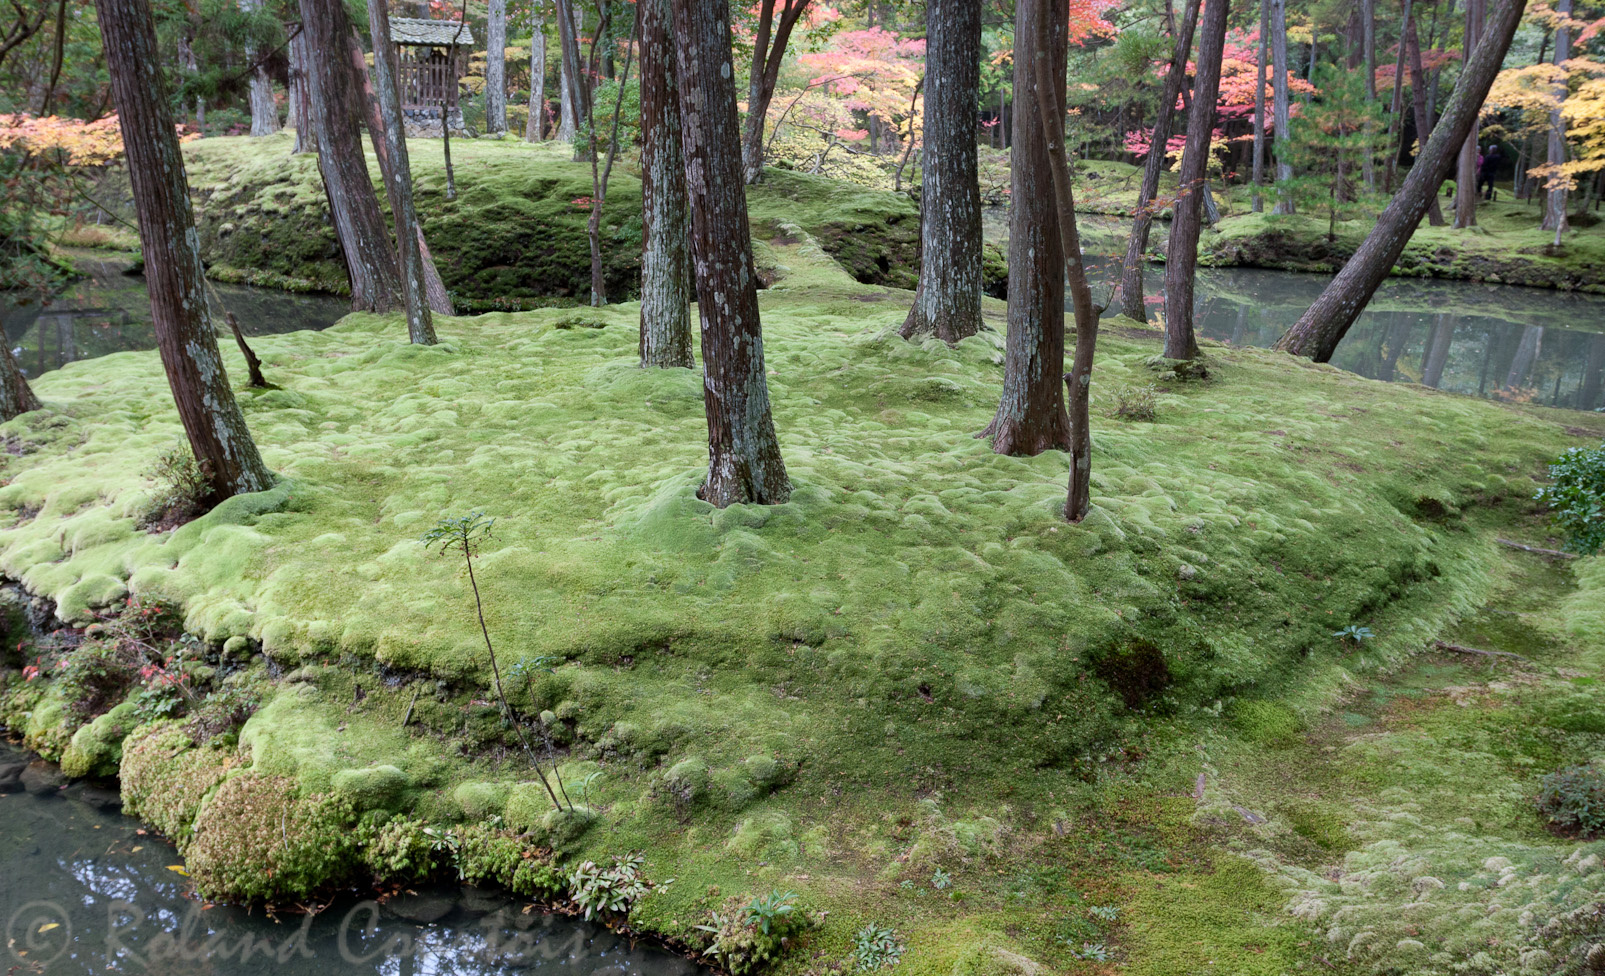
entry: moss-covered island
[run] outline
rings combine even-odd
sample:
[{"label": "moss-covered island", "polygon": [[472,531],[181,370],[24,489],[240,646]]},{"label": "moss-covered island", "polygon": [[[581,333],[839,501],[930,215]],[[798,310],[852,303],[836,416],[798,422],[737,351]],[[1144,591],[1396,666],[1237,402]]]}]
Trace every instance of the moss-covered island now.
[{"label": "moss-covered island", "polygon": [[[555,308],[438,319],[439,347],[408,346],[401,318],[354,315],[331,329],[254,339],[274,390],[238,390],[255,439],[280,482],[169,531],[144,527],[158,486],[145,472],[183,436],[155,353],[119,353],[39,377],[44,409],[0,427],[0,571],[19,584],[0,660],[0,723],[75,775],[118,775],[127,808],[177,844],[201,893],[286,906],[328,887],[414,881],[434,871],[556,903],[586,893],[585,864],[641,852],[644,877],[669,884],[635,901],[626,924],[700,953],[731,906],[791,891],[806,918],[772,964],[782,974],[853,971],[865,929],[884,930],[908,976],[1064,973],[1551,973],[1579,964],[1597,937],[1605,844],[1551,832],[1531,803],[1541,776],[1604,752],[1605,558],[1552,562],[1497,540],[1553,547],[1533,496],[1555,454],[1605,437],[1605,417],[1485,402],[1355,376],[1267,351],[1207,345],[1209,379],[1182,381],[1163,371],[1157,335],[1131,322],[1107,323],[1094,385],[1094,512],[1078,526],[1062,521],[1066,456],[999,457],[977,438],[999,400],[1004,315],[989,299],[990,331],[953,347],[897,339],[910,294],[846,275],[815,235],[851,199],[810,197],[779,177],[752,204],[771,283],[761,296],[775,422],[795,489],[788,504],[714,509],[694,497],[707,460],[699,374],[637,368],[637,307]],[[479,511],[497,520],[473,567],[509,700],[539,733],[574,809],[556,811],[499,708],[465,567],[419,542],[439,519]],[[580,193],[530,150],[519,193],[475,201],[509,147],[468,145],[458,159],[462,200],[485,218],[457,221],[453,233],[492,235],[497,208],[562,207]],[[273,197],[223,139],[192,154],[197,189],[242,209],[224,248],[242,248]],[[152,668],[184,679],[185,697],[141,691],[106,650],[134,640],[158,648]],[[1117,390],[1158,385],[1155,420],[1116,417]],[[511,254],[459,277],[532,273],[533,259]],[[24,625],[47,610],[68,628],[42,637]]]}]

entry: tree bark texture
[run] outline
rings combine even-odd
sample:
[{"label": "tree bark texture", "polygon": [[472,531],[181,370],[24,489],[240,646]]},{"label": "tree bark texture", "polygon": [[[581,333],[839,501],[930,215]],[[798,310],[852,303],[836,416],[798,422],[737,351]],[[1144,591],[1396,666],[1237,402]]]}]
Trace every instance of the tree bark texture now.
[{"label": "tree bark texture", "polygon": [[487,37],[487,61],[485,75],[486,132],[497,137],[505,134],[507,129],[506,60],[507,22],[506,0],[488,0]]},{"label": "tree bark texture", "polygon": [[11,351],[10,342],[0,341],[0,421],[8,421],[24,413],[41,408],[41,404],[24,377]]},{"label": "tree bark texture", "polygon": [[[1128,241],[1121,277],[1122,314],[1137,321],[1147,321],[1144,291],[1144,276],[1147,250],[1153,218],[1153,205],[1166,157],[1166,147],[1171,134],[1176,103],[1183,89],[1200,6],[1199,0],[1186,0],[1181,25],[1175,34],[1172,60],[1164,80],[1132,229]],[[1257,103],[1260,128],[1256,135],[1256,156],[1255,199],[1258,200],[1258,150],[1261,146],[1263,131],[1263,89],[1262,85]]]},{"label": "tree bark texture", "polygon": [[399,72],[394,46],[383,41],[391,35],[387,0],[367,0],[371,36],[375,38],[372,83],[379,116],[370,127],[370,135],[376,147],[382,146],[381,159],[388,163],[382,170],[394,223],[401,281],[410,341],[415,344],[434,345],[436,340],[427,293],[425,266],[420,247],[421,234],[415,206],[404,120],[396,85]]},{"label": "tree bark texture", "polygon": [[526,142],[538,142],[544,140],[545,128],[546,102],[547,42],[544,30],[544,17],[537,17],[533,25],[530,68],[531,80],[528,105],[528,114],[524,136]]},{"label": "tree bark texture", "polygon": [[1038,95],[1034,64],[1044,34],[1038,18],[1046,12],[1035,2],[1019,2],[1015,14],[1014,99],[1021,108],[1013,113],[1009,263],[1008,320],[1003,391],[997,414],[980,436],[991,437],[995,453],[1032,456],[1050,449],[1070,449],[1069,419],[1064,402],[1064,257],[1056,226],[1054,199],[1042,190],[1052,184],[1051,165],[1039,114],[1031,108],[1040,96],[1049,104],[1064,104],[1066,25],[1057,17],[1046,33],[1052,44],[1046,55],[1056,91]]},{"label": "tree bark texture", "polygon": [[[1270,9],[1273,74],[1273,125],[1275,142],[1285,142],[1290,136],[1290,95],[1288,77],[1287,33],[1286,22],[1286,0],[1267,0]],[[1296,211],[1290,188],[1284,186],[1278,188],[1278,199],[1272,214],[1290,214]],[[1293,171],[1285,151],[1279,149],[1276,153],[1276,179],[1283,184],[1292,179]]]},{"label": "tree bark texture", "polygon": [[900,331],[904,338],[930,334],[950,344],[978,333],[981,325],[982,227],[975,124],[980,75],[981,8],[977,0],[928,0],[926,7],[927,59],[924,87],[925,148],[922,165],[920,275],[913,305]]},{"label": "tree bark texture", "polygon": [[690,305],[692,298],[688,233],[689,215],[674,57],[670,0],[641,0],[641,85],[640,108],[642,143],[640,162],[643,203],[643,234],[639,353],[642,368],[694,367]]},{"label": "tree bark texture", "polygon": [[211,487],[213,501],[270,488],[273,479],[260,456],[229,385],[204,290],[204,274],[183,161],[172,118],[168,91],[160,71],[161,57],[148,0],[96,0],[99,20],[135,201],[157,345],[189,444]]},{"label": "tree bark texture", "polygon": [[[1412,20],[1407,22],[1402,45],[1409,51],[1412,103],[1419,145],[1424,146],[1434,126],[1434,121],[1431,117],[1426,95],[1427,83],[1422,66],[1422,60],[1416,23]],[[1435,192],[1428,207],[1427,218],[1430,226],[1442,226],[1446,224]]]},{"label": "tree bark texture", "polygon": [[[554,138],[561,142],[572,142],[577,134],[577,121],[573,96],[573,83],[571,73],[571,63],[566,54],[566,45],[565,34],[569,20],[564,14],[562,8],[558,8],[559,42],[559,96],[560,100],[558,126]],[[577,18],[581,11],[572,11]],[[572,63],[577,66],[577,59]],[[575,26],[580,26],[577,20]]]},{"label": "tree bark texture", "polygon": [[[1361,20],[1363,63],[1365,72],[1366,106],[1369,111],[1377,101],[1375,78],[1376,67],[1375,32],[1375,0],[1361,0]],[[1375,168],[1374,122],[1367,121],[1368,144],[1363,159],[1362,178],[1368,190],[1374,191],[1376,187]]]},{"label": "tree bark texture", "polygon": [[577,138],[579,119],[591,119],[590,98],[590,79],[585,75],[577,32],[582,28],[578,10],[572,0],[555,0],[558,17],[564,91],[568,99],[569,115],[561,121],[568,140],[574,142],[576,149],[576,159],[587,158],[581,143]]},{"label": "tree bark texture", "polygon": [[[760,0],[758,21],[749,78],[748,109],[742,141],[743,176],[746,183],[751,184],[761,180],[766,119],[791,33],[811,0]],[[778,22],[776,18],[776,3],[780,4]]]},{"label": "tree bark texture", "polygon": [[[1474,116],[1459,152],[1453,227],[1457,230],[1476,226],[1476,184],[1478,173],[1478,119]],[[1483,32],[1485,0],[1467,0],[1463,56],[1464,61],[1469,62]]]},{"label": "tree bark texture", "polygon": [[1257,213],[1264,211],[1261,190],[1264,180],[1265,125],[1266,103],[1264,91],[1266,76],[1266,61],[1268,50],[1269,19],[1268,0],[1260,0],[1259,10],[1260,18],[1257,60],[1255,102],[1253,122],[1253,142],[1251,211]]},{"label": "tree bark texture", "polygon": [[1221,75],[1229,0],[1210,0],[1203,14],[1191,105],[1169,240],[1165,272],[1166,292],[1166,337],[1164,354],[1167,359],[1190,360],[1199,356],[1192,314],[1198,241],[1200,236],[1207,183],[1211,136]]},{"label": "tree bark texture", "polygon": [[[253,45],[245,45],[246,60],[254,65],[249,82],[249,101],[251,113],[251,124],[250,135],[254,137],[273,135],[280,130],[276,103],[273,92],[272,82],[267,72],[265,65],[258,63],[259,53]],[[239,0],[238,7],[247,14],[260,8],[260,0]]]},{"label": "tree bark texture", "polygon": [[1034,59],[1036,110],[1044,135],[1054,193],[1056,226],[1065,260],[1064,274],[1071,296],[1076,328],[1075,354],[1070,374],[1066,377],[1071,460],[1064,516],[1071,522],[1080,522],[1090,510],[1091,441],[1090,430],[1090,386],[1101,310],[1095,307],[1084,267],[1075,210],[1073,184],[1064,134],[1065,104],[1048,100],[1059,95],[1050,58],[1060,8],[1054,0],[1022,0],[1037,5],[1039,31]]},{"label": "tree bark texture", "polygon": [[293,127],[294,139],[292,154],[317,152],[316,130],[312,114],[308,62],[309,58],[307,37],[304,28],[298,24],[292,24],[287,27],[292,32],[288,48],[288,124]]},{"label": "tree bark texture", "polygon": [[765,372],[759,309],[740,152],[740,132],[732,67],[728,0],[672,0],[677,73],[676,82],[682,119],[687,189],[692,217],[692,249],[695,260],[704,370],[704,397],[709,436],[710,470],[698,496],[721,509],[735,503],[777,504],[789,499],[791,489],[775,432]]},{"label": "tree bark texture", "polygon": [[1486,33],[1462,69],[1458,83],[1438,123],[1397,194],[1392,199],[1361,246],[1301,318],[1276,344],[1277,349],[1323,362],[1329,361],[1336,347],[1390,271],[1455,162],[1456,154],[1475,124],[1478,113],[1499,70],[1526,5],[1526,0],[1506,0],[1498,6]]},{"label": "tree bark texture", "polygon": [[[1566,162],[1565,124],[1561,112],[1561,106],[1568,93],[1568,86],[1563,74],[1561,81],[1552,89],[1556,104],[1549,114],[1549,128],[1547,140],[1547,163],[1552,167],[1558,167]],[[1546,199],[1546,207],[1541,229],[1555,231],[1557,246],[1563,232],[1568,229],[1567,206],[1567,191],[1563,188],[1548,191]],[[1563,21],[1555,32],[1554,64],[1559,68],[1570,56],[1570,29]],[[1561,0],[1556,10],[1562,18],[1569,18],[1572,11],[1572,0]]]},{"label": "tree bark texture", "polygon": [[[1387,132],[1389,147],[1383,189],[1387,194],[1392,192],[1397,169],[1398,157],[1402,150],[1404,123],[1402,112],[1402,90],[1406,59],[1406,46],[1403,39],[1411,21],[1413,0],[1404,0],[1399,43],[1396,58]],[[1393,137],[1397,129],[1398,143],[1395,147]]]},{"label": "tree bark texture", "polygon": [[329,203],[331,220],[344,254],[352,293],[352,308],[359,311],[388,312],[405,308],[395,248],[389,238],[363,154],[358,124],[361,95],[350,59],[341,56],[353,29],[342,5],[321,0],[299,0],[308,54],[307,68],[312,114],[317,132],[319,166]]}]

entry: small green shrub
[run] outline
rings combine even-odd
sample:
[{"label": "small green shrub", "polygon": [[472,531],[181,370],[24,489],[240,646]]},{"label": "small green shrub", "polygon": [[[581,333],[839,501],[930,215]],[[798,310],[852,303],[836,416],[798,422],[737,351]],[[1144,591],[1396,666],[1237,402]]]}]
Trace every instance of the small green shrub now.
[{"label": "small green shrub", "polygon": [[796,893],[773,891],[743,905],[739,898],[729,899],[721,910],[711,913],[712,924],[696,926],[701,931],[713,934],[712,942],[703,954],[717,962],[734,976],[744,976],[779,958],[792,935],[807,927],[807,917],[797,909]]},{"label": "small green shrub", "polygon": [[376,880],[383,882],[393,880],[411,881],[425,879],[442,867],[449,852],[427,829],[421,820],[399,817],[380,824],[366,818],[358,825],[357,838],[361,858]]},{"label": "small green shrub", "polygon": [[126,691],[134,682],[138,673],[138,661],[116,643],[87,640],[63,659],[56,673],[63,699],[68,703],[68,709],[81,720],[87,720],[102,714],[123,698]]},{"label": "small green shrub", "polygon": [[626,918],[635,903],[653,891],[667,886],[672,880],[656,884],[646,878],[642,872],[645,857],[639,852],[622,857],[614,856],[612,868],[603,868],[588,860],[574,871],[570,878],[570,887],[574,902],[584,910],[585,919],[589,920],[596,916]]},{"label": "small green shrub", "polygon": [[899,962],[904,946],[898,941],[895,930],[881,927],[872,923],[863,927],[855,936],[855,947],[853,955],[858,971],[871,971],[894,966]]},{"label": "small green shrub", "polygon": [[141,527],[157,530],[172,528],[186,523],[207,511],[212,495],[212,488],[204,465],[197,461],[187,445],[179,444],[163,453],[145,474],[157,483],[150,507],[140,521]]},{"label": "small green shrub", "polygon": [[1369,627],[1351,624],[1338,631],[1332,632],[1331,636],[1342,642],[1357,645],[1376,636]]},{"label": "small green shrub", "polygon": [[1116,406],[1115,413],[1118,418],[1135,421],[1152,422],[1157,418],[1157,388],[1152,385],[1141,387],[1126,387],[1115,390]]},{"label": "small green shrub", "polygon": [[1572,448],[1550,465],[1549,472],[1555,483],[1540,490],[1535,498],[1549,506],[1553,522],[1566,536],[1565,548],[1569,551],[1587,555],[1599,552],[1605,545],[1605,444],[1593,449]]},{"label": "small green shrub", "polygon": [[1605,827],[1605,772],[1592,763],[1564,768],[1544,777],[1541,781],[1536,804],[1539,811],[1552,824],[1563,829],[1574,830],[1584,835],[1593,835]]}]

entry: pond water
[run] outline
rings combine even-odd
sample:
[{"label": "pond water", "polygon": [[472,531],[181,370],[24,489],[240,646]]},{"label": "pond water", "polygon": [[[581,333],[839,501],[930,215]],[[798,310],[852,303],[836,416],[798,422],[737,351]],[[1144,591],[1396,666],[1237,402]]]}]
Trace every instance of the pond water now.
[{"label": "pond water", "polygon": [[[1419,383],[1457,393],[1583,410],[1605,409],[1605,296],[1503,285],[1433,279],[1389,278],[1339,345],[1332,364],[1372,379]],[[1239,345],[1270,347],[1318,296],[1332,276],[1247,268],[1199,269],[1195,293],[1195,326],[1202,336]],[[1129,222],[1120,218],[1080,214],[1086,260],[1096,301],[1105,301],[1117,276]],[[1163,295],[1163,265],[1149,264],[1144,278],[1151,309]],[[1002,241],[1007,231],[998,214],[990,214],[987,223],[988,236]],[[1162,246],[1163,225],[1155,227],[1154,246]]]},{"label": "pond water", "polygon": [[[133,263],[88,253],[73,254],[75,265],[84,273],[46,306],[0,303],[4,335],[26,376],[34,377],[72,361],[93,358],[115,352],[156,348],[149,303],[143,277],[125,273]],[[327,327],[350,311],[349,299],[327,294],[298,294],[272,289],[214,283],[210,285],[225,310],[233,312],[247,337]],[[223,322],[218,322],[225,346],[233,346]]]},{"label": "pond water", "polygon": [[[285,914],[273,919],[261,912],[193,900],[176,850],[115,810],[109,792],[73,785],[62,791],[0,793],[0,921],[5,927],[0,973],[63,976],[97,973],[278,974],[285,976],[480,976],[484,974],[545,973],[554,976],[694,976],[707,971],[666,951],[630,942],[598,925],[540,912],[496,892],[456,887],[422,888],[379,902],[344,896],[314,915]],[[0,768],[22,757],[0,742]]]}]

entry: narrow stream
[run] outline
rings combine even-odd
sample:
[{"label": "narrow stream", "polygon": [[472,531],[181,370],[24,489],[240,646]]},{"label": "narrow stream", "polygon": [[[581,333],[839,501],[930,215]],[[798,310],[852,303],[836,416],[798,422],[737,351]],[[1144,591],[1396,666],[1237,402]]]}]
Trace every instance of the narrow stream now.
[{"label": "narrow stream", "polygon": [[[32,791],[0,793],[0,923],[5,926],[0,973],[63,976],[97,973],[280,974],[287,976],[485,976],[489,974],[546,973],[555,976],[691,976],[705,970],[663,950],[631,943],[598,925],[537,911],[498,892],[454,885],[418,888],[383,902],[343,896],[314,916],[290,914],[272,918],[261,912],[194,900],[177,851],[116,809],[115,794],[78,783],[64,789],[31,777]],[[25,756],[0,741],[0,768],[20,761]]]}]

